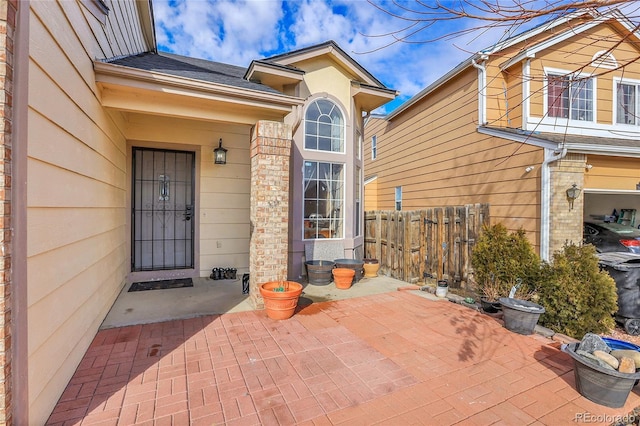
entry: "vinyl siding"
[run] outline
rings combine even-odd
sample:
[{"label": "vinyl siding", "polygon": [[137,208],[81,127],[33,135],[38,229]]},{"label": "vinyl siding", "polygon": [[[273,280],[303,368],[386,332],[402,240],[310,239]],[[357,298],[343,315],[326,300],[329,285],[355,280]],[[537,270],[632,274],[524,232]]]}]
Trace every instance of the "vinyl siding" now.
[{"label": "vinyl siding", "polygon": [[589,155],[587,158],[587,163],[592,165],[593,167],[585,172],[585,188],[594,189],[636,190],[636,185],[640,183],[640,159],[634,158]]},{"label": "vinyl siding", "polygon": [[595,76],[597,95],[597,124],[612,124],[613,118],[613,77],[623,77],[629,79],[640,79],[640,64],[636,61],[622,69],[615,70],[597,69],[590,65],[594,55],[601,51],[611,49],[614,56],[620,65],[637,59],[639,53],[637,45],[624,41],[614,48],[614,44],[620,40],[620,36],[609,25],[602,25],[571,38],[540,53],[531,63],[531,73],[533,77],[531,84],[531,115],[537,117],[543,117],[545,113],[544,106],[544,68],[551,68],[574,72],[580,71],[586,75]]},{"label": "vinyl siding", "polygon": [[477,132],[477,71],[471,68],[440,90],[434,92],[389,122],[384,123],[379,120],[372,120],[368,123],[365,134],[365,140],[369,140],[374,133],[378,136],[378,159],[372,162],[369,155],[365,154],[366,176],[377,175],[377,209],[394,209],[394,187],[403,186],[403,210],[407,210],[474,203],[490,203],[492,222],[502,222],[510,229],[524,228],[532,241],[538,242],[538,222],[540,206],[539,169],[527,174],[524,169],[528,166],[541,163],[543,154],[541,149],[483,135]]},{"label": "vinyl siding", "polygon": [[27,178],[29,182],[27,197],[27,269],[28,283],[27,298],[29,419],[31,424],[44,424],[48,416],[124,283],[126,272],[126,141],[113,120],[101,107],[94,81],[92,61],[96,58],[147,51],[140,30],[130,31],[122,38],[115,37],[113,28],[120,32],[125,25],[134,25],[138,9],[132,0],[109,3],[111,9],[105,27],[80,3],[73,1],[30,2],[29,29],[30,40]]}]

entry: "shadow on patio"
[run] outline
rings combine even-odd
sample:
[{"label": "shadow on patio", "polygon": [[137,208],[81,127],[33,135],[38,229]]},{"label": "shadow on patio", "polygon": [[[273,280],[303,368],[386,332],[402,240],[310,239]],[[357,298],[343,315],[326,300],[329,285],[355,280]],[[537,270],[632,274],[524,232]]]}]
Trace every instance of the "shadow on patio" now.
[{"label": "shadow on patio", "polygon": [[299,424],[492,424],[573,424],[577,416],[588,412],[609,424],[614,415],[625,415],[640,404],[637,388],[631,393],[624,408],[613,409],[597,405],[580,396],[573,383],[573,361],[554,346],[552,341],[538,336],[524,336],[506,331],[498,320],[454,303],[420,297],[422,292],[400,291],[301,306],[291,319],[279,322],[268,319],[263,311],[248,311],[103,330],[99,332],[52,414],[47,424],[148,424],[155,421],[176,424],[247,424],[276,425]]}]

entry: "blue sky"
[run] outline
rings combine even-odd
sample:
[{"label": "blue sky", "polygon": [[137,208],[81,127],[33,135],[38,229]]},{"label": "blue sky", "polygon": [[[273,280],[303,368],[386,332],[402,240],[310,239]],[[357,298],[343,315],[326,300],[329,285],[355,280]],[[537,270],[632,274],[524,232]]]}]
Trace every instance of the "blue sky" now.
[{"label": "blue sky", "polygon": [[475,52],[484,48],[509,35],[506,29],[496,28],[432,42],[417,42],[441,37],[474,26],[470,21],[441,22],[423,31],[412,39],[418,43],[397,43],[389,45],[393,40],[389,33],[404,28],[407,23],[380,10],[364,0],[153,0],[158,48],[164,51],[247,67],[252,60],[262,58],[332,40],[388,87],[400,91],[400,97],[377,112],[388,112],[447,72]]}]

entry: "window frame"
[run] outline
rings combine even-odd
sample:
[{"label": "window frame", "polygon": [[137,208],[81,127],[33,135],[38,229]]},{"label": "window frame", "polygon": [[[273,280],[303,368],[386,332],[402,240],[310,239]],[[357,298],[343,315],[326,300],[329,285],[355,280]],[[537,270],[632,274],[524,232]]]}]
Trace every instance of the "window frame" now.
[{"label": "window frame", "polygon": [[395,199],[394,206],[396,211],[402,211],[402,186],[396,186],[395,189],[395,194],[394,201]]},{"label": "window frame", "polygon": [[[321,97],[314,99],[306,106],[304,116],[304,128],[302,144],[305,151],[339,154],[346,154],[346,117],[344,112],[338,103],[328,98]],[[339,133],[338,138],[340,146],[339,150],[333,150],[333,142],[335,138],[332,131],[330,136],[323,136],[329,138],[332,149],[320,149],[320,138],[323,137],[318,130],[318,129],[327,125],[328,123],[324,121],[320,121],[320,118],[326,116],[332,122],[328,125],[330,129],[339,128]],[[329,114],[323,113],[321,107],[317,107],[320,113],[317,119],[312,120],[308,117],[312,107],[322,102],[330,103],[332,107],[330,112],[337,111],[341,120],[341,124],[335,124]],[[307,137],[316,137],[316,148],[307,146]],[[316,123],[316,132],[313,134],[310,133],[310,123]]]},{"label": "window frame", "polygon": [[377,135],[373,135],[371,139],[371,161],[376,160],[377,156]]},{"label": "window frame", "polygon": [[[574,73],[564,70],[549,68],[544,68],[545,77],[544,90],[544,116],[550,120],[558,121],[563,120],[574,122],[596,123],[597,119],[596,115],[597,113],[597,77],[584,73]],[[567,99],[566,116],[551,115],[550,88],[550,77],[566,79],[567,83]],[[581,110],[576,107],[575,103],[581,103],[586,102],[590,104],[590,109],[586,110],[590,115],[590,119],[586,119],[574,118],[574,113]],[[575,92],[581,93],[584,89],[590,91],[590,96],[584,100],[575,97]],[[578,87],[583,82],[590,82],[590,88],[584,88]]]},{"label": "window frame", "polygon": [[[613,117],[613,125],[636,129],[640,128],[640,80],[628,79],[627,78],[613,77],[613,112],[612,110]],[[618,103],[619,95],[618,86],[623,85],[633,86],[635,89],[635,113],[634,111],[635,120],[634,124],[618,122],[619,115],[618,112]]]},{"label": "window frame", "polygon": [[[329,239],[345,239],[345,215],[346,187],[346,173],[347,169],[346,164],[340,162],[305,159],[303,163],[302,184],[302,218],[303,222],[302,237],[303,240],[313,240],[322,238]],[[340,198],[330,197],[327,199],[322,200],[317,192],[315,198],[307,197],[307,192],[309,188],[307,184],[307,165],[311,163],[315,164],[315,179],[309,181],[316,182],[316,190],[320,185],[321,181],[332,183],[337,182],[336,189],[340,191]],[[321,164],[329,166],[330,174],[331,179],[325,180],[320,179],[319,172],[321,169]],[[318,210],[321,201],[326,202],[325,210],[329,210],[331,213],[330,217],[319,216]],[[316,205],[315,207],[316,211],[314,218],[310,213],[307,217],[307,206],[311,207],[308,202],[313,202],[315,199]],[[341,167],[340,174],[340,180],[333,179],[334,173],[334,166]],[[330,193],[332,188],[328,183],[326,191]],[[337,208],[339,215],[333,216]]]}]

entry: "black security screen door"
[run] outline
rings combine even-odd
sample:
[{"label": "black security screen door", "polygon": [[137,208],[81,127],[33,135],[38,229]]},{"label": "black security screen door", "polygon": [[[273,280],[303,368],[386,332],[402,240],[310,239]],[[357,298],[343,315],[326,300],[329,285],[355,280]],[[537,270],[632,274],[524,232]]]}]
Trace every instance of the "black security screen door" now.
[{"label": "black security screen door", "polygon": [[176,151],[140,148],[133,148],[132,217],[132,271],[144,271],[193,268],[194,202],[193,186],[195,169],[195,156],[193,152]]}]

